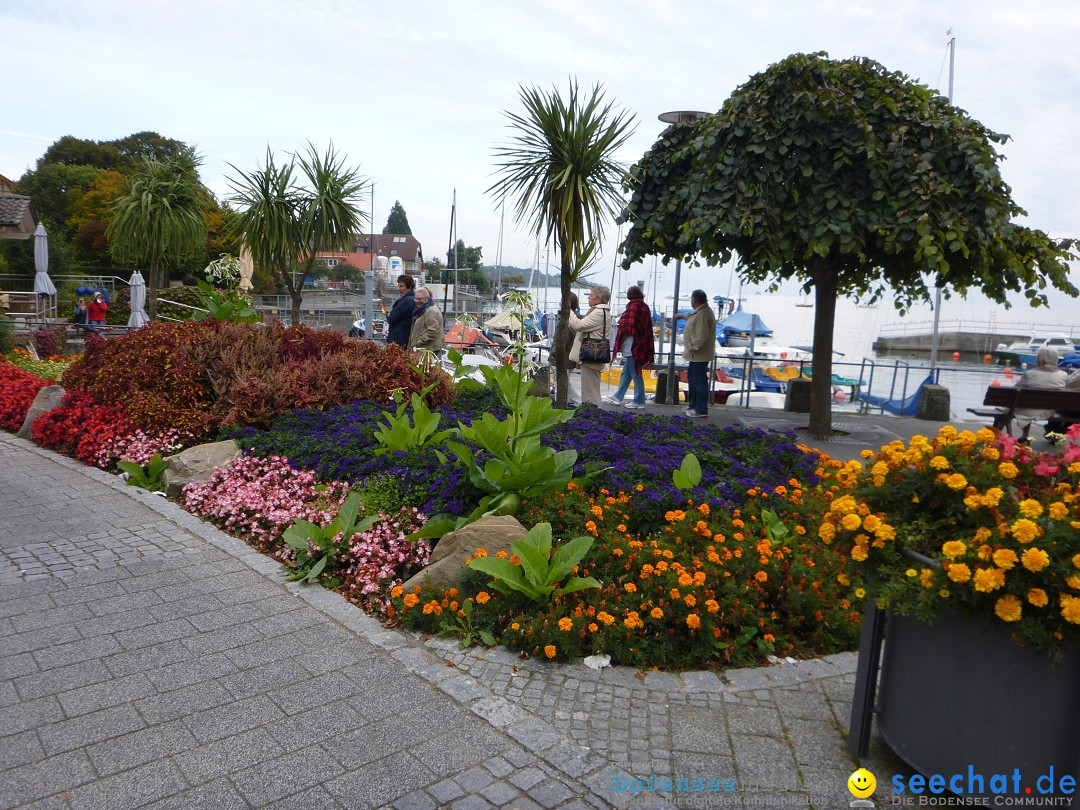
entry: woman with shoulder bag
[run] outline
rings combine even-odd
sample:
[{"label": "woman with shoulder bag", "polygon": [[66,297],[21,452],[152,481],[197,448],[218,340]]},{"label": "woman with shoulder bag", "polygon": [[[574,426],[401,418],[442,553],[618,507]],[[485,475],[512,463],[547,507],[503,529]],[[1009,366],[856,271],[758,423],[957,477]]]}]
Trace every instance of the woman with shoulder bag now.
[{"label": "woman with shoulder bag", "polygon": [[601,402],[600,373],[611,360],[609,339],[611,327],[610,312],[610,290],[603,286],[594,286],[588,295],[589,309],[585,315],[579,318],[572,311],[569,316],[568,325],[576,335],[569,355],[570,360],[579,364],[581,371],[581,386],[582,402],[599,407]]}]

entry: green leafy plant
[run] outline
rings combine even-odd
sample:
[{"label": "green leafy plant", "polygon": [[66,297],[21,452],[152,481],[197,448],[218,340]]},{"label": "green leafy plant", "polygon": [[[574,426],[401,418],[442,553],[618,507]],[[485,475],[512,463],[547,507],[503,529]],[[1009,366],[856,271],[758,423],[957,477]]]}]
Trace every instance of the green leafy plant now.
[{"label": "green leafy plant", "polygon": [[440,634],[458,637],[463,648],[472,646],[474,639],[479,639],[485,646],[494,646],[497,642],[495,637],[490,630],[477,626],[475,615],[475,606],[472,599],[465,599],[459,611],[448,613],[440,625]]},{"label": "green leafy plant", "polygon": [[688,453],[684,458],[679,469],[673,471],[672,476],[674,485],[677,489],[682,490],[692,489],[700,483],[702,476],[702,471],[697,457],[692,453]]},{"label": "green leafy plant", "polygon": [[168,461],[163,459],[159,454],[153,454],[145,468],[137,463],[129,461],[118,461],[117,464],[119,468],[128,474],[127,484],[151,491],[165,491],[164,473],[168,466]]},{"label": "green leafy plant", "polygon": [[345,499],[333,521],[325,526],[319,526],[306,520],[296,519],[282,535],[287,545],[296,552],[296,564],[283,566],[287,573],[287,579],[311,584],[321,580],[325,588],[336,588],[340,583],[340,579],[327,576],[335,570],[337,561],[346,550],[352,537],[372,527],[380,518],[376,516],[367,517],[357,522],[362,503],[361,495],[353,492]]},{"label": "green leafy plant", "polygon": [[593,545],[593,538],[584,536],[577,537],[561,545],[552,554],[552,532],[550,523],[541,523],[531,529],[524,539],[511,543],[511,550],[518,560],[487,556],[471,559],[469,567],[494,577],[489,586],[507,596],[518,593],[539,604],[547,604],[555,596],[601,587],[601,583],[592,577],[571,576],[564,585],[559,585],[578,565]]},{"label": "green leafy plant", "polygon": [[195,320],[213,319],[220,321],[229,321],[241,323],[256,323],[261,321],[262,317],[253,305],[249,297],[239,290],[233,289],[215,289],[210,283],[198,279],[197,284],[200,291],[200,300],[206,312],[198,312],[194,315]]},{"label": "green leafy plant", "polygon": [[[380,423],[373,436],[381,446],[374,451],[376,456],[395,451],[416,452],[424,450],[430,446],[441,443],[454,433],[454,429],[437,431],[441,418],[441,414],[431,411],[423,399],[433,386],[429,386],[419,394],[413,392],[410,397],[412,420],[406,412],[407,403],[403,401],[400,391],[395,391],[395,397],[400,403],[394,414],[384,413],[385,424]],[[446,463],[446,455],[437,450],[432,450],[442,463]]]}]

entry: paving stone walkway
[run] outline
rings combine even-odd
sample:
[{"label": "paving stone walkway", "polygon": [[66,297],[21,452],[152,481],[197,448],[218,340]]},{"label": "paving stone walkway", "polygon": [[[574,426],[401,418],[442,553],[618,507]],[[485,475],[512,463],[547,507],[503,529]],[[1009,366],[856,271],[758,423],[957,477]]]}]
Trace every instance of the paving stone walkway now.
[{"label": "paving stone walkway", "polygon": [[[851,655],[764,669],[680,675],[524,661],[504,650],[461,649],[452,639],[428,639],[388,630],[334,593],[285,582],[276,563],[164,500],[6,434],[0,436],[0,808],[454,808],[782,806],[846,807],[851,799],[844,782],[857,765],[844,746],[855,658]],[[864,764],[881,777],[902,767],[877,745]],[[663,793],[647,789],[650,775],[686,780],[687,791]]]}]

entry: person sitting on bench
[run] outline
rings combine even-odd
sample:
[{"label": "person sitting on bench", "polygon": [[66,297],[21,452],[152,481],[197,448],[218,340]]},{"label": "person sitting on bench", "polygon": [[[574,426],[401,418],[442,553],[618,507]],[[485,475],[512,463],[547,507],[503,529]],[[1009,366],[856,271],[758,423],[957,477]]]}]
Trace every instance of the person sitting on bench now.
[{"label": "person sitting on bench", "polygon": [[[1016,384],[1016,389],[1064,390],[1068,374],[1057,366],[1059,356],[1056,348],[1044,346],[1038,350],[1036,366],[1025,371]],[[1031,424],[1037,420],[1050,419],[1053,415],[1053,411],[1047,411],[1019,408],[1014,413],[1017,425],[1022,431],[1018,441],[1028,442]]]}]

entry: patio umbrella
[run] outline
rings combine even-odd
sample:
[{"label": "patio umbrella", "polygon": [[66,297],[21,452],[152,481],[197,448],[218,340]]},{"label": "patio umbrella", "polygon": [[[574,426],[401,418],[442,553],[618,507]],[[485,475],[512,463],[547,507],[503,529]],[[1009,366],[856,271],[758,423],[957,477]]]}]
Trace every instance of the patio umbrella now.
[{"label": "patio umbrella", "polygon": [[57,291],[48,274],[48,240],[46,231],[43,225],[39,223],[34,234],[35,239],[34,252],[36,275],[35,273],[34,292],[42,296],[54,296]]},{"label": "patio umbrella", "polygon": [[129,281],[130,289],[130,315],[128,323],[128,327],[140,327],[150,322],[145,312],[146,298],[146,283],[140,271],[136,270],[132,275]]}]

